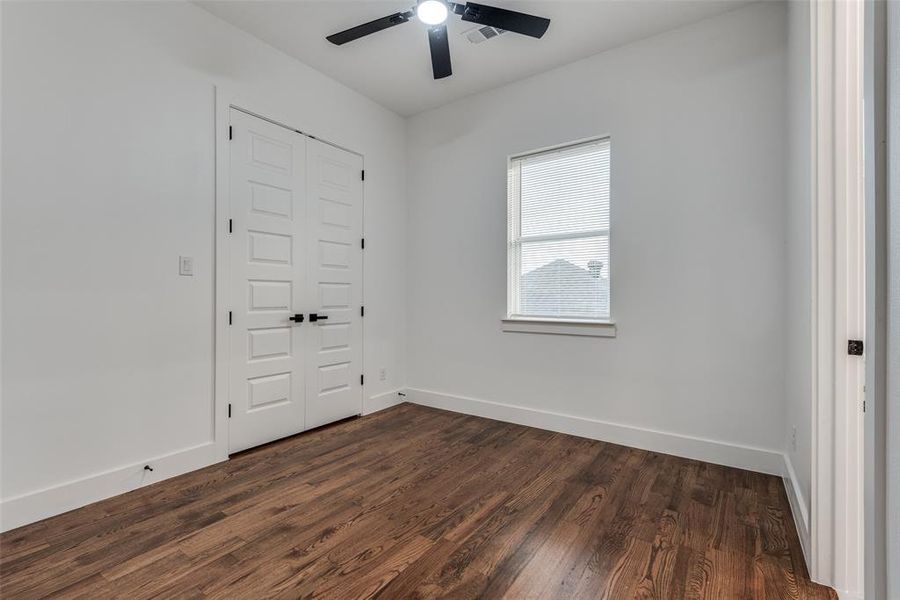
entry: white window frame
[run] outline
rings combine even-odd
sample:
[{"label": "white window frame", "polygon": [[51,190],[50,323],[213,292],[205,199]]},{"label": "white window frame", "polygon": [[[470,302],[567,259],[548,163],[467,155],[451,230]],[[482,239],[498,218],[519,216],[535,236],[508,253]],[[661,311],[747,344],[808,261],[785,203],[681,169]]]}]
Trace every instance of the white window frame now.
[{"label": "white window frame", "polygon": [[[515,211],[516,223],[509,201],[511,190],[507,189],[508,204],[507,209],[507,297],[506,316],[501,321],[501,330],[505,332],[550,334],[599,337],[615,337],[617,332],[616,325],[612,318],[612,288],[610,287],[609,309],[611,315],[605,319],[598,319],[539,317],[514,314],[511,310],[518,300],[515,296],[514,285],[515,270],[519,269],[515,249],[521,246],[522,241],[542,241],[561,240],[606,235],[610,251],[609,277],[612,282],[612,200],[610,196],[610,222],[608,228],[573,233],[536,235],[523,238],[519,233],[521,226],[521,208]],[[611,139],[610,135],[601,135],[507,156],[507,175],[510,171],[513,161],[535,155],[567,150],[574,147],[606,141],[610,143],[610,164],[612,162]],[[517,201],[521,202],[520,194],[516,194]]]}]

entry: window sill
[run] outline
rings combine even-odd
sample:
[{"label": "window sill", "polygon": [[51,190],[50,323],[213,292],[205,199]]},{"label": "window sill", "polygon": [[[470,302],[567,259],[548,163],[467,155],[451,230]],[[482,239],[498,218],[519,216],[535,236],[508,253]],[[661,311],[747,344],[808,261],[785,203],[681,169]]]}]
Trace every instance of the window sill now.
[{"label": "window sill", "polygon": [[501,321],[501,330],[505,332],[530,333],[564,335],[600,337],[616,337],[617,331],[615,323],[611,321],[588,321],[564,319],[514,318],[506,318]]}]

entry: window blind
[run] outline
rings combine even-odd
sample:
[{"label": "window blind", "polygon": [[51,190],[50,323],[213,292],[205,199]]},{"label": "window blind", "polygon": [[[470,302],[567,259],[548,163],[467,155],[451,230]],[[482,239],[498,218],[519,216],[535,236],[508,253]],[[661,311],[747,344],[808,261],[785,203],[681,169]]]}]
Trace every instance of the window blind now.
[{"label": "window blind", "polygon": [[511,158],[508,171],[508,309],[510,317],[608,320],[610,316],[610,140],[606,138]]}]

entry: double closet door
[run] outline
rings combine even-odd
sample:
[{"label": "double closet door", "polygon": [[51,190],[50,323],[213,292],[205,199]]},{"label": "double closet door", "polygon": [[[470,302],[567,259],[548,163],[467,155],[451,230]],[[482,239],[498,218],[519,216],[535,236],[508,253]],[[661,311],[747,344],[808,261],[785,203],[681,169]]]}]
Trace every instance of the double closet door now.
[{"label": "double closet door", "polygon": [[362,157],[231,108],[230,173],[230,231],[229,422],[229,452],[235,452],[362,412],[362,201]]}]

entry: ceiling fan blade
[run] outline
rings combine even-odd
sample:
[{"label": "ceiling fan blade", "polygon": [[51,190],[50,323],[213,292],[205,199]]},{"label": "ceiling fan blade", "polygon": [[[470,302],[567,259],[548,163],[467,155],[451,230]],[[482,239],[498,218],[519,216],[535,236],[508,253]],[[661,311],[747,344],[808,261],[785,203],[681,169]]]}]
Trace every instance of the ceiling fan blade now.
[{"label": "ceiling fan blade", "polygon": [[550,19],[545,18],[500,8],[483,5],[467,1],[461,16],[462,20],[476,23],[482,25],[487,25],[497,28],[541,39],[550,24]]},{"label": "ceiling fan blade", "polygon": [[405,11],[396,13],[331,35],[326,37],[328,41],[336,45],[341,45],[360,38],[397,25],[408,22],[413,15],[413,11]]},{"label": "ceiling fan blade", "polygon": [[452,74],[449,45],[446,25],[441,25],[429,28],[428,33],[434,79],[439,79],[447,77]]}]

